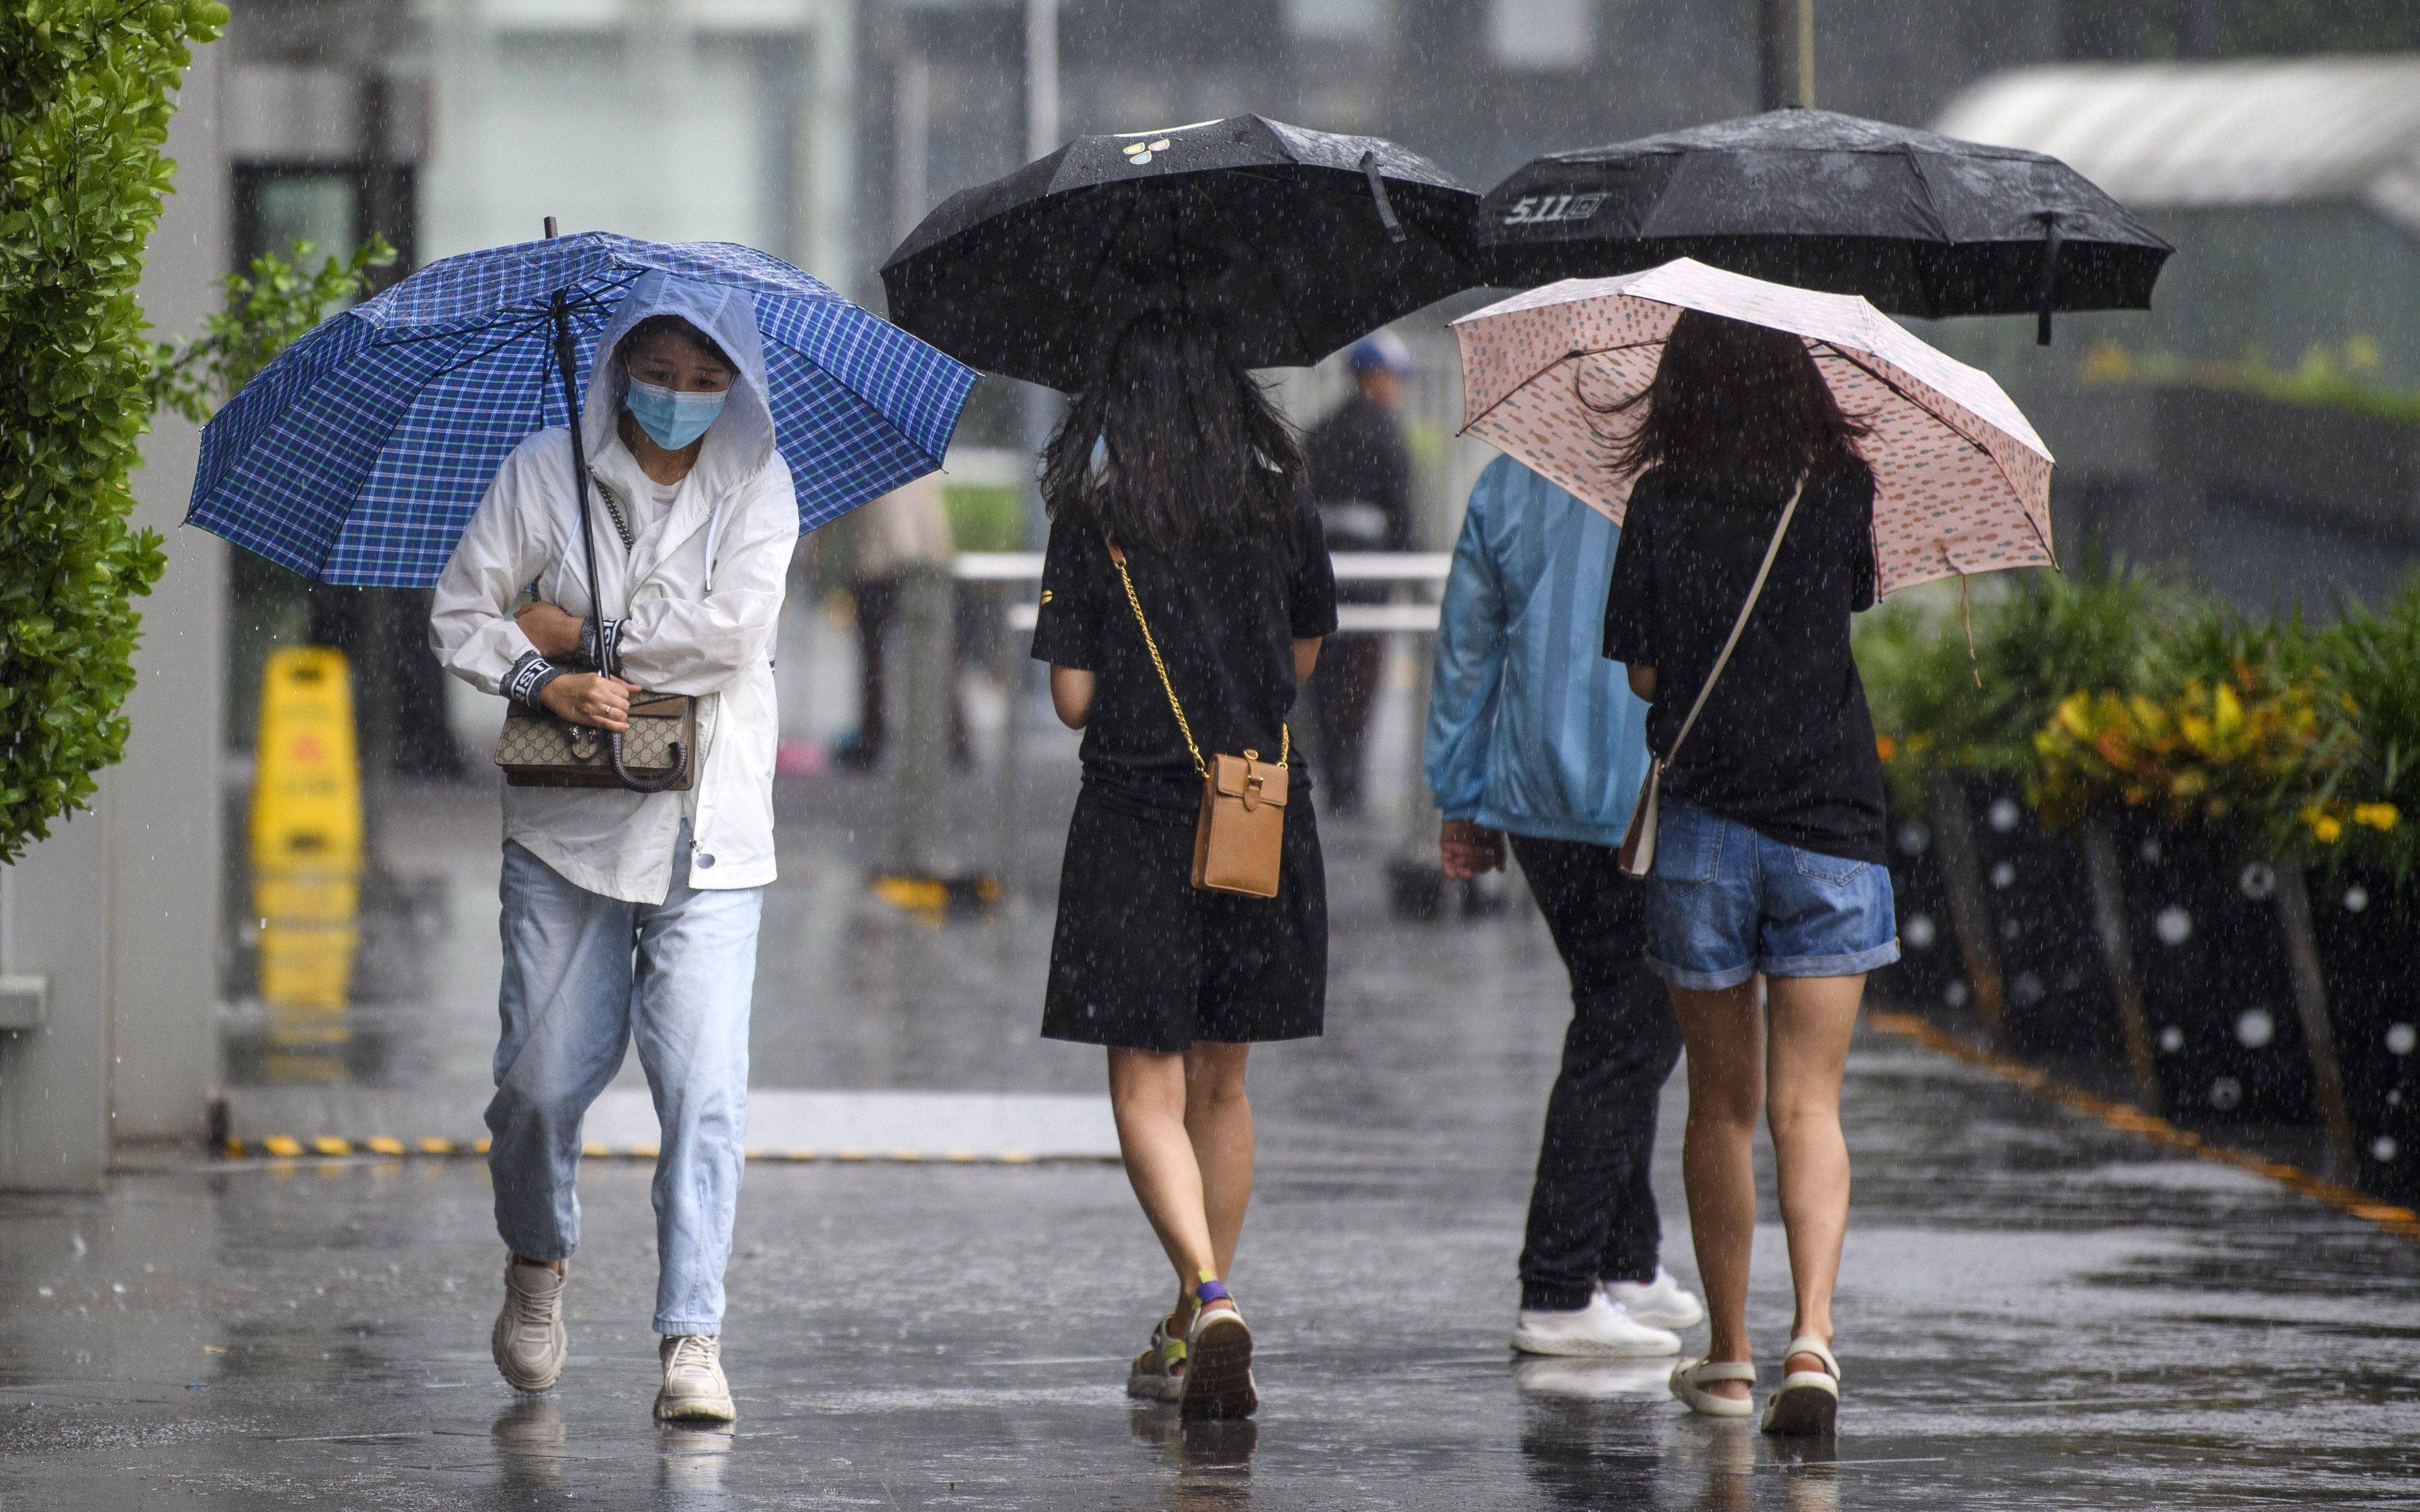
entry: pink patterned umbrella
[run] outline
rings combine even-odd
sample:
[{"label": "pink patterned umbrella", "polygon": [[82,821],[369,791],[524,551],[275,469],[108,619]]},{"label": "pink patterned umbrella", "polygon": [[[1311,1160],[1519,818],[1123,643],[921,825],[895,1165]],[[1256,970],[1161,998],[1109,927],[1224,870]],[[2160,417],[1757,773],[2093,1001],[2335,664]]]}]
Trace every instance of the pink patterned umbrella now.
[{"label": "pink patterned umbrella", "polygon": [[1747,277],[1683,258],[1613,279],[1563,280],[1503,301],[1456,320],[1465,389],[1465,429],[1556,482],[1619,523],[1634,479],[1615,473],[1610,456],[1640,416],[1600,413],[1643,390],[1653,378],[1667,336],[1684,307],[1800,335],[1844,411],[1872,428],[1859,447],[1877,477],[1874,531],[1881,593],[1947,576],[2055,563],[2047,494],[2053,459],[2033,429],[1991,376],[1931,349],[1859,297],[1821,293]]}]

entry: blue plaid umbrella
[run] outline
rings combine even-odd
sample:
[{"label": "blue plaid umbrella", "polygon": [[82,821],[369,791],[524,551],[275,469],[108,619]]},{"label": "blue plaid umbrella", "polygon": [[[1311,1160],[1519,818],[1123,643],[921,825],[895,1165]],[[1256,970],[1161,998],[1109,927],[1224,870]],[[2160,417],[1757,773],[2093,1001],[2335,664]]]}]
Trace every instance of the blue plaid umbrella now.
[{"label": "blue plaid umbrella", "polygon": [[553,350],[556,294],[563,294],[577,349],[577,383],[583,393],[597,335],[626,288],[649,271],[751,290],[765,351],[777,444],[794,475],[802,533],[938,467],[977,373],[775,257],[732,242],[659,244],[596,231],[448,257],[312,330],[259,372],[205,428],[188,521],[318,582],[413,587],[433,585],[502,460],[531,433],[570,422]]}]

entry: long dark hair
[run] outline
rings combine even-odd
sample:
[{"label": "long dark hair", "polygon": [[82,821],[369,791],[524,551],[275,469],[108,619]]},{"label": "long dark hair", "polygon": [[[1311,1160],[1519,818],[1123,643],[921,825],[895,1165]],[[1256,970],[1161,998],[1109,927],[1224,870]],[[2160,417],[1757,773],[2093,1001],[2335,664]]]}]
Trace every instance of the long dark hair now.
[{"label": "long dark hair", "polygon": [[[1256,380],[1197,318],[1154,311],[1134,319],[1113,342],[1043,452],[1041,488],[1047,508],[1099,531],[1122,547],[1172,552],[1226,549],[1249,540],[1289,542],[1296,526],[1296,497],[1306,467],[1296,436]],[[1106,449],[1101,467],[1094,468],[1095,441]]]},{"label": "long dark hair", "polygon": [[1657,466],[1683,491],[1721,497],[1779,498],[1808,469],[1860,462],[1855,444],[1870,428],[1843,413],[1801,337],[1786,332],[1694,310],[1683,310],[1668,335],[1653,381],[1639,394],[1598,413],[1621,414],[1643,405],[1646,413],[1632,432],[1614,446],[1613,467],[1618,474],[1632,475]]}]

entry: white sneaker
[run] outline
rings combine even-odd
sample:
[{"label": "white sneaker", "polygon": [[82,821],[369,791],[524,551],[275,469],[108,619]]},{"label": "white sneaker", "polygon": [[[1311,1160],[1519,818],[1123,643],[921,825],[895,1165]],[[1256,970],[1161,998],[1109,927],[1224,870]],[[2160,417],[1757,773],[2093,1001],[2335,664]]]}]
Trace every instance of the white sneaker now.
[{"label": "white sneaker", "polygon": [[1591,1295],[1587,1306],[1574,1310],[1519,1310],[1512,1348],[1527,1354],[1607,1358],[1647,1358],[1679,1353],[1682,1342],[1676,1333],[1633,1319],[1622,1307],[1600,1292]]},{"label": "white sneaker", "polygon": [[659,1341],[659,1358],[664,1377],[653,1411],[659,1421],[695,1420],[732,1422],[737,1416],[719,1355],[720,1337],[705,1335],[667,1335]]},{"label": "white sneaker", "polygon": [[1639,1322],[1667,1329],[1691,1328],[1704,1319],[1704,1310],[1699,1299],[1683,1287],[1668,1270],[1659,1266],[1652,1281],[1642,1283],[1609,1281],[1600,1284],[1603,1294]]},{"label": "white sneaker", "polygon": [[545,1266],[523,1264],[508,1256],[505,1271],[505,1298],[490,1336],[493,1358],[504,1379],[515,1389],[540,1393],[555,1386],[567,1357],[567,1333],[562,1316],[562,1295],[567,1279]]}]

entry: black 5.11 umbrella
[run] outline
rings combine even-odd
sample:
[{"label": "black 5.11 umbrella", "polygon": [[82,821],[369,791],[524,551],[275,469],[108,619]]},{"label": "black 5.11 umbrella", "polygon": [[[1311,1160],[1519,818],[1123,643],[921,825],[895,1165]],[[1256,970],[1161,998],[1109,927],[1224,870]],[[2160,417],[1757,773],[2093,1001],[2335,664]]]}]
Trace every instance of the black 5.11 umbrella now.
[{"label": "black 5.11 umbrella", "polygon": [[1922,317],[2040,313],[2044,342],[2052,311],[2146,307],[2170,245],[2072,168],[2045,154],[1968,142],[1828,111],[1786,109],[1606,147],[1554,154],[1528,163],[1483,197],[1477,232],[1479,262],[1488,282],[1511,287],[1631,273],[1683,256],[1749,276],[1830,292],[1858,294],[1888,313]]},{"label": "black 5.11 umbrella", "polygon": [[1158,131],[1081,138],[1001,179],[951,195],[904,241],[881,270],[893,322],[971,366],[1063,389],[1079,387],[1102,343],[1145,308],[1187,308],[1208,319],[1249,366],[1310,365],[1370,330],[1471,285],[1468,236],[1476,195],[1425,158],[1382,139],[1311,132],[1252,115]]}]

